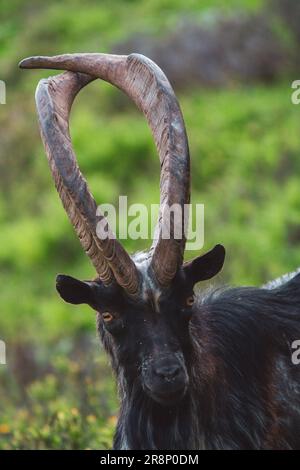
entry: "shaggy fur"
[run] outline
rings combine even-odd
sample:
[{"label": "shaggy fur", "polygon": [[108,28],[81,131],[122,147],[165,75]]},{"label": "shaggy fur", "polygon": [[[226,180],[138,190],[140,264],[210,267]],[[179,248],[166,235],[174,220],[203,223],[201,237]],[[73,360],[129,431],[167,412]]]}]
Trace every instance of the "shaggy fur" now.
[{"label": "shaggy fur", "polygon": [[114,441],[114,449],[300,449],[300,366],[293,365],[291,359],[291,343],[300,337],[300,273],[287,282],[275,288],[237,288],[216,290],[205,295],[198,295],[188,329],[188,343],[183,351],[190,379],[188,391],[182,401],[171,407],[162,406],[151,399],[144,391],[134,366],[123,361],[121,349],[116,350],[114,341],[98,317],[98,328],[105,347],[112,359],[112,364],[117,377],[121,402],[120,414]]}]

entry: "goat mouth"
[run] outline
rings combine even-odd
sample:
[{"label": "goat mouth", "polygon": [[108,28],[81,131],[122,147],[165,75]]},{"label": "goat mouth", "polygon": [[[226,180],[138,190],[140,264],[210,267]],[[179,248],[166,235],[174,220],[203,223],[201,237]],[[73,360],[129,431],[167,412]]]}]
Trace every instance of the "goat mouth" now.
[{"label": "goat mouth", "polygon": [[154,401],[164,406],[173,406],[177,404],[183,399],[185,395],[187,390],[187,386],[185,385],[179,389],[172,391],[166,391],[162,392],[155,390],[155,391],[147,386],[144,387],[147,394]]}]

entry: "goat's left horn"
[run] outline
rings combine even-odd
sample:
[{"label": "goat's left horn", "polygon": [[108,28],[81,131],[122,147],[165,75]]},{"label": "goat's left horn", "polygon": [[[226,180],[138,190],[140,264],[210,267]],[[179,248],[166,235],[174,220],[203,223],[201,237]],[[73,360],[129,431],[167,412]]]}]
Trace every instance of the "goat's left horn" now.
[{"label": "goat's left horn", "polygon": [[[185,241],[185,229],[187,220],[185,216],[184,205],[189,203],[190,193],[189,154],[186,132],[181,112],[173,90],[165,75],[158,66],[149,59],[139,54],[132,54],[128,56],[121,56],[102,54],[67,54],[62,56],[46,57],[34,57],[21,61],[20,68],[43,68],[62,69],[89,75],[88,81],[98,77],[111,83],[123,90],[137,105],[144,113],[151,128],[160,157],[161,169],[160,192],[160,214],[154,242],[150,251],[151,259],[150,267],[153,271],[157,281],[162,286],[166,286],[171,282],[183,260]],[[181,237],[176,239],[175,217],[169,221],[165,221],[165,209],[178,205],[181,210]],[[169,227],[169,239],[163,239],[163,228],[166,223]],[[109,264],[115,275],[115,268],[108,259]]]},{"label": "goat's left horn", "polygon": [[[107,285],[115,281],[121,286],[132,296],[137,296],[139,288],[139,279],[137,270],[134,263],[128,254],[109,229],[108,222],[98,209],[95,201],[87,186],[86,182],[81,173],[73,150],[69,133],[69,115],[72,104],[78,92],[95,78],[83,73],[66,72],[60,75],[40,81],[36,93],[36,101],[41,133],[54,181],[64,207],[73,225],[83,247],[95,267],[100,279]],[[105,238],[98,237],[99,222],[109,236]],[[25,67],[27,60],[20,65]]]}]

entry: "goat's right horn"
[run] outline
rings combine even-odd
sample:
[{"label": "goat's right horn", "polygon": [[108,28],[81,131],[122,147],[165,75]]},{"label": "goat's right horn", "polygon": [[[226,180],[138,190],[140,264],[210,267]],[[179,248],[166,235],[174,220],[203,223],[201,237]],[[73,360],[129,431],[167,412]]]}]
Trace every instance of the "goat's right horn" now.
[{"label": "goat's right horn", "polygon": [[[34,57],[23,60],[19,66],[23,68],[43,68],[62,69],[77,73],[73,76],[64,74],[49,81],[48,91],[38,92],[40,115],[45,118],[46,112],[46,102],[45,93],[53,93],[57,87],[61,87],[60,96],[55,112],[55,117],[66,136],[67,125],[64,96],[70,87],[75,90],[69,94],[68,103],[68,110],[76,94],[80,88],[96,78],[101,78],[117,86],[129,96],[145,114],[153,134],[160,158],[161,168],[160,195],[160,210],[159,221],[154,242],[150,251],[151,259],[150,267],[153,271],[157,281],[162,286],[166,286],[171,282],[183,260],[185,241],[185,229],[187,220],[184,216],[184,205],[189,203],[190,191],[189,156],[187,137],[181,111],[171,86],[160,68],[149,59],[139,54],[132,54],[128,56],[120,56],[104,54],[67,54],[62,56],[46,57]],[[118,283],[134,295],[138,288],[138,276],[133,261],[115,240],[113,245],[107,242],[106,247],[110,254],[101,246],[100,252],[103,256],[100,262],[94,250],[101,245],[96,241],[88,248],[95,254],[98,274],[109,280],[111,270]],[[77,166],[73,152],[70,161],[70,147],[68,151],[69,168],[64,162],[66,148],[62,148],[62,158],[56,158],[56,165],[67,171],[68,177],[73,183],[69,189],[69,197],[75,198],[78,208],[84,219],[93,221],[90,227],[94,230],[95,215],[92,216],[95,206]],[[169,221],[169,239],[164,239],[162,235],[166,207],[171,208],[177,205],[181,208],[181,237],[176,239],[174,218]],[[47,140],[52,134],[52,154],[59,151],[54,135],[50,132],[44,144],[49,147]],[[63,83],[67,78],[73,84],[68,86]],[[61,179],[55,183],[61,191]],[[73,175],[69,172],[72,168],[77,171]],[[69,144],[68,138],[62,143]],[[64,203],[68,212],[68,204]],[[87,202],[82,201],[87,197]],[[60,122],[63,115],[63,123]]]}]

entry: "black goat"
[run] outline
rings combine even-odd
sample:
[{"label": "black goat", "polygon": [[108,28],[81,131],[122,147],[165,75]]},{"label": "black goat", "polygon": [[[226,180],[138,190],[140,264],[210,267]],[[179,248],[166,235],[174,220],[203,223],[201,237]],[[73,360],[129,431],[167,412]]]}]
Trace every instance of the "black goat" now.
[{"label": "black goat", "polygon": [[[174,221],[168,241],[162,237],[166,205],[189,203],[189,155],[183,120],[173,92],[165,76],[153,62],[139,55],[119,56],[79,54],[54,57],[25,59],[20,66],[30,68],[41,67],[70,70],[64,74],[41,82],[37,91],[37,104],[42,134],[54,179],[63,203],[84,248],[94,264],[99,276],[95,281],[80,281],[64,275],[57,276],[57,289],[65,301],[76,304],[86,303],[96,310],[98,330],[117,377],[121,402],[120,415],[113,445],[117,449],[300,449],[300,367],[292,362],[293,342],[300,339],[300,273],[261,288],[221,289],[194,296],[194,287],[197,282],[212,278],[223,266],[225,251],[220,244],[205,255],[187,263],[183,263],[185,239],[176,240]],[[129,95],[145,113],[154,135],[161,159],[161,211],[156,238],[150,251],[130,257],[114,238],[98,238],[97,223],[108,228],[104,215],[96,215],[96,205],[77,166],[68,133],[68,121],[71,104],[77,92],[97,76],[115,84]]]},{"label": "black goat", "polygon": [[[88,303],[97,310],[113,312],[113,320],[106,314],[97,314],[98,329],[105,348],[112,359],[112,365],[118,379],[121,403],[120,415],[114,445],[116,449],[300,449],[300,367],[292,364],[292,342],[300,337],[300,273],[279,287],[258,289],[250,287],[219,290],[197,295],[192,307],[190,296],[196,279],[192,280],[183,268],[175,278],[171,289],[160,298],[160,309],[159,314],[145,302],[136,303],[128,301],[116,285],[108,290],[97,281],[87,284],[65,276],[58,276],[58,291],[67,302]],[[222,248],[216,247],[208,256],[217,255],[222,257]]]}]

